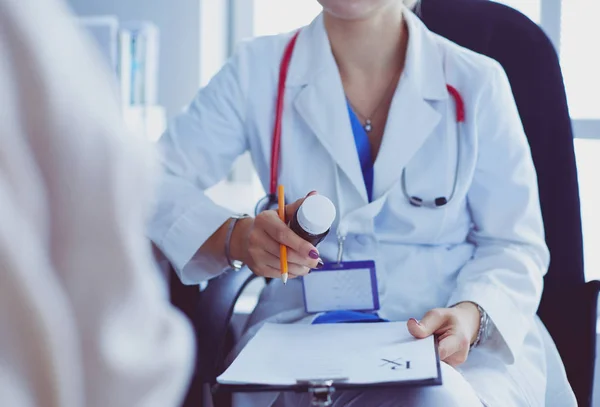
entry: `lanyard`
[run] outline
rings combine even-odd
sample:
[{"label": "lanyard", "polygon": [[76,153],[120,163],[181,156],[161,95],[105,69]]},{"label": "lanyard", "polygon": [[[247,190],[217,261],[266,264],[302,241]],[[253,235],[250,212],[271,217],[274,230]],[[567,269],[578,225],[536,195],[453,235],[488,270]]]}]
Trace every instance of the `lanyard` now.
[{"label": "lanyard", "polygon": [[[372,202],[373,194],[373,187],[374,171],[370,144],[367,133],[351,106],[349,102],[347,104],[355,143],[360,163],[369,202]],[[338,231],[338,248],[337,263],[340,264],[343,259],[343,252],[346,235],[344,231]]]},{"label": "lanyard", "polygon": [[373,185],[374,173],[371,148],[367,132],[366,131],[357,116],[348,102],[347,104],[354,138],[360,163],[369,202],[372,202],[373,194]]}]

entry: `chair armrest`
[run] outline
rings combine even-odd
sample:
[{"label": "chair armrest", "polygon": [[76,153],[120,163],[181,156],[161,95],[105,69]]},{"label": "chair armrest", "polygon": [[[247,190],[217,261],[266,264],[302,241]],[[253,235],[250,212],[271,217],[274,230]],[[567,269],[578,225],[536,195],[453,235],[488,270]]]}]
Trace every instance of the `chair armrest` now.
[{"label": "chair armrest", "polygon": [[599,293],[600,293],[600,281],[598,280],[592,280],[594,281],[590,281],[585,284],[586,288],[586,290],[590,296],[590,300],[595,301],[597,301]]},{"label": "chair armrest", "polygon": [[585,284],[580,283],[570,286],[546,286],[544,290],[544,296],[540,307],[539,314],[551,335],[563,360],[569,381],[577,397],[580,406],[590,406],[593,386],[594,366],[596,351],[596,343],[597,301],[600,290],[600,281],[592,281]]},{"label": "chair armrest", "polygon": [[589,312],[589,321],[591,329],[590,335],[591,339],[590,349],[591,355],[591,365],[590,378],[588,381],[587,385],[589,389],[589,405],[592,405],[592,398],[594,385],[595,367],[597,340],[598,300],[598,298],[600,291],[600,281],[596,280],[585,283],[585,290],[590,309]]},{"label": "chair armrest", "polygon": [[234,307],[243,290],[256,276],[248,268],[247,267],[238,271],[227,272],[211,280],[206,288],[201,292],[194,317],[194,326],[196,330],[198,345],[197,372],[204,382],[212,382],[216,376],[223,368],[225,358],[230,349],[227,343],[227,338]]},{"label": "chair armrest", "polygon": [[[600,281],[596,280],[586,282],[585,287],[586,296],[590,307],[589,313],[590,311],[590,324],[593,328],[593,332],[596,333],[596,328],[598,316],[598,297],[600,293]],[[594,352],[595,350],[595,340],[594,342]]]}]

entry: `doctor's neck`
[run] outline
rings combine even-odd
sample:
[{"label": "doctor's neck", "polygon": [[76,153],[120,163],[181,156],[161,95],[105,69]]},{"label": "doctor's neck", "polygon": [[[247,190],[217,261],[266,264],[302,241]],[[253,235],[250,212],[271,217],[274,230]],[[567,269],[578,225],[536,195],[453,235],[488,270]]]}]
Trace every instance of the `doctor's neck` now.
[{"label": "doctor's neck", "polygon": [[391,70],[397,70],[404,62],[408,41],[408,32],[402,17],[403,10],[402,1],[392,1],[362,19],[342,19],[324,11],[324,23],[335,59],[342,74],[355,75],[379,75]]}]

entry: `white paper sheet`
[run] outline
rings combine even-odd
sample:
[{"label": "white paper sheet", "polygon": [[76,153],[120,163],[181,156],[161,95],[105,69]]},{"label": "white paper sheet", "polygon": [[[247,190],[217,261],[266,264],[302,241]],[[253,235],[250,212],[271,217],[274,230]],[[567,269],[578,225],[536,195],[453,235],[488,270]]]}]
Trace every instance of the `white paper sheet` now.
[{"label": "white paper sheet", "polygon": [[298,380],[339,379],[346,378],[348,384],[369,384],[434,379],[438,377],[438,368],[433,337],[420,340],[414,339],[407,330],[405,322],[392,322],[390,323],[363,323],[308,325],[295,325],[265,324],[242,351],[231,365],[217,380],[222,384],[295,385]]}]

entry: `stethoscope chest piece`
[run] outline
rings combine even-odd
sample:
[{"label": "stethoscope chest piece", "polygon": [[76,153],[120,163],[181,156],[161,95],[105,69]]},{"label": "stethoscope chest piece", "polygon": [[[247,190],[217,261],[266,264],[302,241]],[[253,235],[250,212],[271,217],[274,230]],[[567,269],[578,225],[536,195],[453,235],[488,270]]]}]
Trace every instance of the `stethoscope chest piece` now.
[{"label": "stethoscope chest piece", "polygon": [[415,196],[410,196],[409,199],[410,204],[416,207],[425,207],[436,208],[444,206],[448,203],[448,199],[445,197],[439,197],[435,199],[432,203],[424,202],[423,199]]}]

